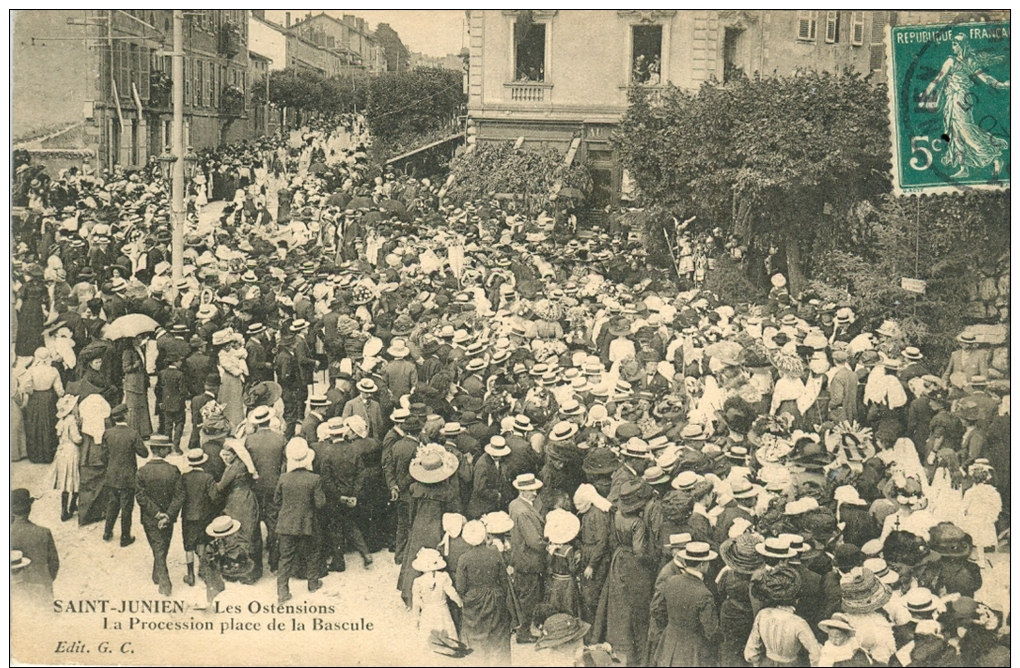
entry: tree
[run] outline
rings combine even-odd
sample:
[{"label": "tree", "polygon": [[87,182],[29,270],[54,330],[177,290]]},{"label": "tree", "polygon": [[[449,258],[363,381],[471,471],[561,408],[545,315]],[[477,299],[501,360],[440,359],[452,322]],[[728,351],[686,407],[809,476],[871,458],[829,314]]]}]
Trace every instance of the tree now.
[{"label": "tree", "polygon": [[851,242],[858,232],[852,211],[859,202],[888,192],[889,147],[886,92],[857,74],[847,71],[837,74],[808,72],[789,77],[742,79],[725,84],[707,83],[694,94],[669,86],[662,93],[662,104],[652,104],[645,89],[635,88],[616,140],[624,162],[646,195],[678,216],[697,215],[700,226],[721,226],[739,234],[761,257],[771,245],[783,250],[792,290],[802,290],[819,251]]}]

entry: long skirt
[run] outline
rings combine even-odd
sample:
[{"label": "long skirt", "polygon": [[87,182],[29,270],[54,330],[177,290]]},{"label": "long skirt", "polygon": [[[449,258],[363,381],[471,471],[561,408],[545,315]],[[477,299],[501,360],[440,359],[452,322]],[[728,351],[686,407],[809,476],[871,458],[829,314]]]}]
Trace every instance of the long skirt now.
[{"label": "long skirt", "polygon": [[79,462],[80,458],[79,447],[72,442],[68,441],[59,445],[50,468],[44,481],[44,490],[57,490],[61,492],[78,493],[80,485]]},{"label": "long skirt", "polygon": [[10,403],[11,453],[11,462],[18,461],[27,457],[26,440],[26,434],[22,408],[18,402],[12,398]]},{"label": "long skirt", "polygon": [[224,416],[230,423],[233,428],[246,418],[243,400],[243,378],[224,372],[221,376],[221,384],[218,395],[217,401],[224,406]]},{"label": "long skirt", "polygon": [[97,445],[91,435],[82,432],[82,439],[79,464],[79,485],[78,518],[79,526],[83,526],[100,521],[104,519],[109,497],[109,489],[104,485],[106,468],[102,461],[103,445]]},{"label": "long skirt", "polygon": [[56,429],[56,406],[57,396],[53,389],[41,391],[35,391],[29,397],[24,413],[24,420],[26,436],[26,447],[28,458],[34,463],[52,463],[58,444]]},{"label": "long skirt", "polygon": [[511,619],[507,604],[507,591],[501,587],[492,587],[486,588],[476,587],[465,593],[461,627],[460,640],[476,651],[471,659],[481,665],[509,665],[511,658],[510,644],[511,628]]},{"label": "long skirt", "polygon": [[413,582],[421,573],[414,569],[411,565],[421,548],[435,548],[443,538],[442,516],[445,511],[446,503],[436,499],[417,499],[417,509],[409,532],[407,545],[398,581],[398,588],[406,605],[410,606]]},{"label": "long skirt", "polygon": [[568,614],[575,617],[579,615],[579,596],[577,583],[572,575],[554,573],[549,575],[546,586],[547,603],[561,613]]},{"label": "long skirt", "polygon": [[646,656],[646,650],[654,576],[649,568],[629,548],[619,547],[615,550],[610,566],[609,574],[601,597],[595,626],[597,637],[611,644],[616,651],[635,657]]},{"label": "long skirt", "polygon": [[144,439],[148,437],[152,434],[152,427],[149,409],[147,392],[138,393],[125,391],[125,396],[124,400],[128,409],[127,420],[127,424],[138,432],[139,436]]}]

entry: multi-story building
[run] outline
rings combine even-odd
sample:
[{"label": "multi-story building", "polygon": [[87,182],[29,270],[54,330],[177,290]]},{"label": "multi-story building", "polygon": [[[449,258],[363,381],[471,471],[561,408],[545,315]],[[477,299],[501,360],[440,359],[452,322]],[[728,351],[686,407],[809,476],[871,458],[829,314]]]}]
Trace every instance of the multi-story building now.
[{"label": "multi-story building", "polygon": [[[630,88],[647,88],[654,101],[667,83],[692,91],[709,81],[728,82],[732,77],[790,75],[800,70],[835,71],[850,67],[884,81],[884,29],[887,22],[896,22],[898,13],[881,11],[651,10],[468,10],[466,14],[469,48],[468,87],[468,143],[524,139],[524,146],[553,147],[566,152],[575,139],[580,139],[575,159],[587,162],[594,175],[596,205],[612,203],[619,197],[623,175],[610,135],[627,109]],[[938,20],[920,16],[916,22]]]},{"label": "multi-story building", "polygon": [[404,71],[408,69],[410,54],[397,33],[388,23],[379,23],[373,35],[383,50],[386,64],[386,71]]},{"label": "multi-story building", "polygon": [[463,70],[465,61],[461,56],[454,54],[448,54],[445,56],[432,56],[417,52],[412,52],[409,58],[409,68],[414,69],[419,67],[447,69],[458,71]]},{"label": "multi-story building", "polygon": [[[322,12],[316,15],[308,14],[302,19],[290,26],[285,26],[290,33],[296,34],[319,47],[339,54],[344,61],[345,67],[368,72],[373,74],[386,71],[386,54],[382,45],[369,30],[367,22],[363,19],[352,15],[344,15],[341,20]],[[290,21],[288,12],[285,21]]]},{"label": "multi-story building", "polygon": [[[79,164],[85,159],[102,168],[119,165],[129,169],[144,166],[151,155],[159,154],[170,141],[171,95],[172,10],[22,10],[15,13],[13,36],[13,126],[15,147],[29,150],[37,159],[58,165]],[[187,11],[184,19],[185,71],[184,92],[185,142],[198,150],[247,137],[249,112],[247,24],[243,10]]]}]

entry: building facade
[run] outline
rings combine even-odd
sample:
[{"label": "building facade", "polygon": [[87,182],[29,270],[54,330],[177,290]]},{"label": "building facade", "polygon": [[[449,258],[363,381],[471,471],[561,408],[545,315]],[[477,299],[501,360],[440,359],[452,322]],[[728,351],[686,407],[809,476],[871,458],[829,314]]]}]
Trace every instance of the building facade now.
[{"label": "building facade", "polygon": [[692,91],[709,81],[725,82],[735,77],[790,75],[800,70],[836,71],[849,67],[883,81],[884,55],[883,39],[885,23],[896,20],[896,13],[879,11],[651,10],[469,10],[466,16],[469,46],[467,143],[524,139],[525,146],[557,149],[566,153],[574,139],[581,139],[575,159],[588,162],[595,181],[595,204],[600,206],[618,201],[624,176],[610,137],[626,110],[631,87],[647,88],[654,100],[667,83]]},{"label": "building facade", "polygon": [[[87,161],[101,168],[139,168],[170,143],[172,111],[171,53],[173,44],[172,10],[26,10],[15,12],[13,36],[13,131],[15,148],[28,150],[36,159],[62,167]],[[185,73],[184,91],[185,143],[199,150],[248,137],[249,106],[247,28],[244,10],[206,10],[187,12],[184,19]]]}]

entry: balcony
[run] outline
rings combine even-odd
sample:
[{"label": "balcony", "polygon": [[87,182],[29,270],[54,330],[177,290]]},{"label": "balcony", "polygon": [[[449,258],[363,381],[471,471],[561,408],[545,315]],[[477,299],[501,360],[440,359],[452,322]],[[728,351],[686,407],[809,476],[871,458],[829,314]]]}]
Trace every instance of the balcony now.
[{"label": "balcony", "polygon": [[551,104],[552,84],[543,82],[512,82],[504,84],[504,88],[508,93],[509,101],[518,103],[531,104]]}]

